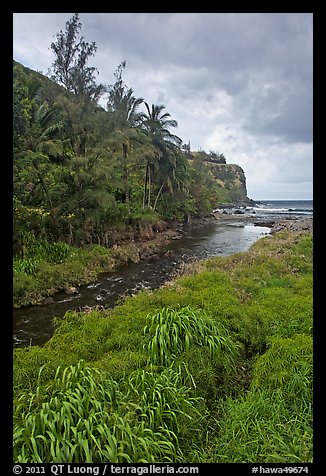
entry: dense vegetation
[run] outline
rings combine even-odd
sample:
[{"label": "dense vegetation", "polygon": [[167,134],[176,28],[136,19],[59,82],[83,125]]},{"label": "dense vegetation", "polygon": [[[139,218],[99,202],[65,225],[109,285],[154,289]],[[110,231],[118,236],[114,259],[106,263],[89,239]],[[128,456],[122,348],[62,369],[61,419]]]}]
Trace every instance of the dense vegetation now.
[{"label": "dense vegetation", "polygon": [[253,462],[308,462],[312,460],[312,236],[282,232],[273,237],[265,237],[254,244],[248,252],[210,259],[188,267],[184,275],[159,290],[142,292],[111,310],[101,311],[95,308],[89,313],[69,312],[57,321],[55,335],[42,347],[15,349],[14,383],[15,397],[14,459],[18,462]]},{"label": "dense vegetation", "polygon": [[[179,462],[310,462],[312,456],[312,236],[284,233],[259,240],[248,252],[211,259],[188,267],[184,275],[155,292],[144,291],[109,310],[92,309],[87,312],[68,312],[56,322],[56,333],[44,346],[14,349],[14,462],[110,462],[114,463]],[[20,304],[36,303],[49,290],[87,281],[97,272],[112,269],[118,263],[138,260],[134,246],[112,248],[112,233],[140,229],[160,220],[185,220],[192,214],[208,212],[222,202],[232,201],[232,176],[220,168],[226,162],[223,154],[211,153],[211,169],[205,165],[206,153],[191,154],[190,147],[172,132],[178,126],[163,105],[149,105],[123,82],[124,61],[115,69],[115,83],[107,86],[95,82],[97,70],[87,64],[96,51],[95,43],[88,44],[80,34],[81,25],[76,13],[50,47],[55,55],[50,79],[14,62],[14,299]]]},{"label": "dense vegetation", "polygon": [[124,84],[123,75],[126,64],[123,60],[114,73],[115,82],[106,86],[96,84],[96,69],[87,65],[89,60],[96,53],[96,45],[87,43],[80,35],[81,24],[77,14],[67,22],[65,31],[60,33],[50,47],[55,55],[51,79],[14,62],[14,96],[13,122],[14,134],[14,256],[24,258],[35,238],[51,242],[62,241],[77,245],[94,243],[107,245],[108,229],[138,226],[145,222],[155,222],[158,218],[184,220],[188,215],[210,211],[219,203],[230,200],[229,192],[218,185],[200,157],[190,164],[186,156],[186,147],[173,131],[178,126],[163,105],[151,105],[136,96],[132,88]]},{"label": "dense vegetation", "polygon": [[[181,139],[171,132],[178,126],[163,105],[150,105],[141,98],[136,97],[133,89],[124,83],[123,74],[127,62],[122,61],[114,73],[115,83],[106,85],[96,83],[96,69],[88,65],[88,60],[97,53],[95,43],[87,43],[80,33],[82,26],[77,13],[66,23],[66,30],[59,33],[51,46],[55,58],[49,78],[14,61],[13,74],[13,163],[14,179],[13,187],[14,243],[14,306],[20,306],[39,302],[42,298],[67,285],[77,285],[87,281],[91,274],[112,269],[112,254],[101,251],[101,266],[98,262],[99,249],[93,250],[94,244],[108,248],[115,244],[111,237],[115,233],[132,233],[163,220],[189,221],[191,215],[208,213],[220,203],[234,200],[239,195],[217,181],[205,163],[209,157],[224,164],[226,158],[221,154],[200,152],[189,159],[190,144],[183,144]],[[85,274],[85,264],[88,260],[90,266]],[[105,264],[104,254],[109,258]],[[125,261],[117,259],[116,264]]]}]

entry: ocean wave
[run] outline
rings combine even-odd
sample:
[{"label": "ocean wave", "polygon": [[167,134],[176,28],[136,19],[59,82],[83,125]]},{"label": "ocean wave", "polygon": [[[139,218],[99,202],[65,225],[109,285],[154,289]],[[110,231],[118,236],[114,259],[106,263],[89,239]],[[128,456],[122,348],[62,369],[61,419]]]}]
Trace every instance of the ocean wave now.
[{"label": "ocean wave", "polygon": [[313,213],[313,210],[310,208],[289,208],[288,211],[293,212],[302,212]]},{"label": "ocean wave", "polygon": [[251,208],[255,211],[264,212],[270,213],[268,212],[277,212],[281,213],[283,212],[287,212],[290,210],[286,208],[269,208],[261,206],[262,207],[255,207]]},{"label": "ocean wave", "polygon": [[268,206],[268,204],[257,204],[253,207],[247,207],[245,212],[254,214],[257,216],[264,216],[275,217],[279,216],[286,217],[284,216],[293,217],[297,217],[304,216],[306,217],[313,216],[313,209],[311,208],[286,207],[282,206],[283,207]]}]

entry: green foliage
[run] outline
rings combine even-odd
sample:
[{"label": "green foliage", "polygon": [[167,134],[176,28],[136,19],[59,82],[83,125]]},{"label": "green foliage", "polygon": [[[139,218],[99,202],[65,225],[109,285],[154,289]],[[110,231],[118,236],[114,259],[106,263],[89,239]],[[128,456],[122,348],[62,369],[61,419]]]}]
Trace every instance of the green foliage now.
[{"label": "green foliage", "polygon": [[19,348],[15,349],[15,368],[13,381],[13,385],[18,395],[27,391],[32,391],[35,387],[35,383],[40,386],[42,386],[46,384],[54,378],[58,366],[67,365],[70,363],[76,363],[77,359],[72,352],[69,355],[61,354],[55,350],[50,350],[42,347],[34,346],[28,346],[30,347]]},{"label": "green foliage", "polygon": [[253,370],[253,378],[248,393],[236,400],[228,399],[223,409],[224,414],[220,424],[220,434],[216,438],[216,447],[214,457],[217,461],[238,462],[285,462],[289,463],[312,462],[312,338],[305,335],[297,334],[290,338],[274,338],[269,349],[262,355],[257,357]]},{"label": "green foliage", "polygon": [[233,367],[238,353],[236,344],[232,341],[223,325],[215,322],[206,315],[205,312],[188,307],[178,310],[164,308],[152,317],[150,326],[145,326],[144,332],[154,334],[147,347],[149,355],[148,364],[168,366],[176,359],[177,354],[185,353],[187,357],[196,345],[207,349],[210,355],[214,360],[218,360],[221,366],[228,369]]},{"label": "green foliage", "polygon": [[93,245],[85,249],[76,248],[63,242],[51,243],[44,241],[37,242],[31,239],[25,253],[27,257],[22,259],[14,259],[14,288],[13,297],[15,308],[24,305],[39,303],[45,297],[64,288],[88,283],[94,280],[99,272],[112,271],[118,266],[132,262],[138,262],[139,258],[138,252],[134,245],[122,245],[113,250],[97,245]]},{"label": "green foliage", "polygon": [[299,413],[307,409],[311,410],[312,392],[312,372],[313,368],[312,355],[312,337],[301,334],[296,334],[291,338],[274,337],[271,341],[270,347],[264,355],[258,357],[254,367],[253,377],[251,387],[253,392],[261,388],[265,388],[272,392],[277,390],[282,393],[284,401],[294,412]]},{"label": "green foliage", "polygon": [[[201,405],[200,398],[189,397],[189,389],[179,384],[180,376],[169,367],[159,374],[148,371],[135,371],[127,378],[117,382],[98,369],[90,369],[80,360],[76,365],[58,369],[52,382],[44,388],[37,387],[36,392],[20,396],[15,407],[14,458],[16,462],[52,462],[56,463],[79,462],[145,463],[152,462],[170,462],[181,461],[182,456],[176,431],[181,439],[189,435],[203,417],[199,409]],[[41,378],[43,367],[40,371]]]},{"label": "green foliage", "polygon": [[[188,220],[192,214],[208,213],[220,203],[230,201],[230,192],[215,180],[207,165],[198,159],[188,161],[181,149],[182,140],[170,131],[178,125],[162,105],[149,105],[145,102],[146,114],[140,110],[144,99],[135,97],[133,89],[126,86],[122,79],[123,61],[118,67],[115,84],[109,87],[109,99],[106,111],[93,100],[101,91],[101,85],[95,86],[93,75],[94,69],[87,66],[89,55],[95,52],[94,44],[77,39],[81,25],[76,14],[66,25],[66,32],[60,32],[52,46],[55,52],[54,75],[67,89],[41,75],[15,63],[14,68],[14,127],[15,131],[14,148],[14,255],[24,255],[22,237],[27,232],[32,232],[39,238],[52,242],[66,241],[79,246],[95,242],[106,243],[109,230],[117,226],[137,226],[141,223],[159,219]],[[65,58],[73,44],[75,48],[73,57]],[[82,55],[83,62],[77,62]]]},{"label": "green foliage", "polygon": [[284,403],[283,395],[277,391],[270,392],[264,388],[235,400],[227,399],[223,406],[223,416],[220,420],[219,425],[220,431],[214,440],[210,442],[210,454],[206,456],[207,462],[276,463],[303,463],[312,461],[312,436],[311,413],[303,413],[299,414],[291,412]]},{"label": "green foliage", "polygon": [[[261,239],[246,253],[208,260],[187,268],[183,276],[154,292],[144,291],[109,311],[70,312],[56,322],[55,335],[45,346],[16,349],[14,371],[15,400],[14,459],[18,462],[202,462],[306,462],[312,460],[311,402],[312,330],[312,237],[283,232],[272,238]],[[87,60],[96,52],[96,46],[78,37],[81,26],[77,13],[66,25],[66,31],[58,34],[52,48],[56,55],[53,74],[67,89],[19,64],[14,64],[14,106],[14,306],[36,303],[55,290],[90,281],[101,271],[110,271],[117,265],[140,259],[134,245],[109,249],[112,229],[128,230],[162,219],[188,220],[192,214],[209,212],[220,203],[237,199],[245,190],[239,168],[205,163],[210,156],[203,151],[196,154],[181,151],[182,140],[170,131],[178,125],[162,105],[145,105],[145,113],[139,111],[143,100],[122,82],[123,61],[118,67],[115,84],[109,88],[109,100],[106,111],[95,102],[104,89],[94,81],[95,69],[87,67]],[[70,46],[76,47],[74,58],[66,57]]]},{"label": "green foliage", "polygon": [[[312,310],[311,238],[284,232],[277,236],[262,239],[247,252],[224,257],[212,258],[189,267],[184,276],[153,292],[143,291],[111,310],[94,310],[88,313],[72,312],[57,320],[55,334],[44,346],[15,350],[14,382],[15,386],[15,457],[17,462],[50,461],[105,461],[108,457],[117,462],[277,462],[298,463],[312,461]],[[106,255],[107,249],[97,245],[91,250],[100,259]],[[117,405],[108,404],[115,397]],[[35,277],[24,274],[27,280]],[[84,264],[89,261],[85,253]]]},{"label": "green foliage", "polygon": [[96,85],[95,79],[96,67],[86,66],[90,57],[94,56],[97,48],[95,42],[87,43],[82,36],[80,38],[80,30],[82,25],[79,21],[79,16],[77,12],[71,19],[66,22],[66,32],[60,31],[56,37],[56,41],[51,44],[51,48],[55,56],[55,60],[52,66],[53,70],[52,78],[69,90],[79,95],[84,95],[92,99],[98,99],[104,89],[103,85]]},{"label": "green foliage", "polygon": [[19,259],[14,261],[13,270],[17,273],[24,273],[28,275],[32,275],[35,274],[37,269],[39,260],[36,258],[27,258],[23,259]]},{"label": "green foliage", "polygon": [[72,251],[72,248],[66,243],[62,242],[54,243],[50,243],[46,241],[39,241],[34,245],[32,253],[36,256],[40,258],[38,259],[43,259],[48,262],[57,264],[63,262],[69,255]]}]

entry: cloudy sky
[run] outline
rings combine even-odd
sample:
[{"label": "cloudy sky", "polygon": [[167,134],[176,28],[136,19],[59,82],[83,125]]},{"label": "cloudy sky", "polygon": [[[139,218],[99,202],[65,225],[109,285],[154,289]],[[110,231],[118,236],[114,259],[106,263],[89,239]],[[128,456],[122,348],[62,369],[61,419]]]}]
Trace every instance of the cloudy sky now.
[{"label": "cloudy sky", "polygon": [[[248,197],[255,199],[312,199],[312,55],[313,13],[80,13],[81,33],[88,42],[96,41],[97,51],[92,63],[99,71],[98,81],[107,85],[115,83],[114,72],[121,61],[126,60],[127,66],[122,77],[128,87],[132,87],[136,96],[141,97],[150,104],[164,104],[167,110],[178,123],[178,129],[174,131],[186,143],[190,142],[192,150],[213,150],[224,154],[228,163],[237,163],[244,169],[247,179]],[[13,13],[13,45],[14,59],[31,68],[46,73],[54,59],[50,46],[56,34],[65,28],[66,23],[74,13]]]}]

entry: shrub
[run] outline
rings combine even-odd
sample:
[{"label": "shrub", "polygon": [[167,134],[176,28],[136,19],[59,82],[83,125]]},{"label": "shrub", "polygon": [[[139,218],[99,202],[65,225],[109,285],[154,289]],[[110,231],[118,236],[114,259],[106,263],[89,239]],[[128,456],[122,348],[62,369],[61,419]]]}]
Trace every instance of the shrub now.
[{"label": "shrub", "polygon": [[35,275],[36,271],[37,271],[39,262],[39,258],[22,258],[24,259],[20,259],[14,260],[13,268],[14,272],[23,273],[27,275]]},{"label": "shrub", "polygon": [[62,262],[70,255],[71,249],[69,245],[64,242],[60,242],[52,243],[45,241],[40,241],[35,247],[34,251],[36,255],[48,262],[57,264]]}]

